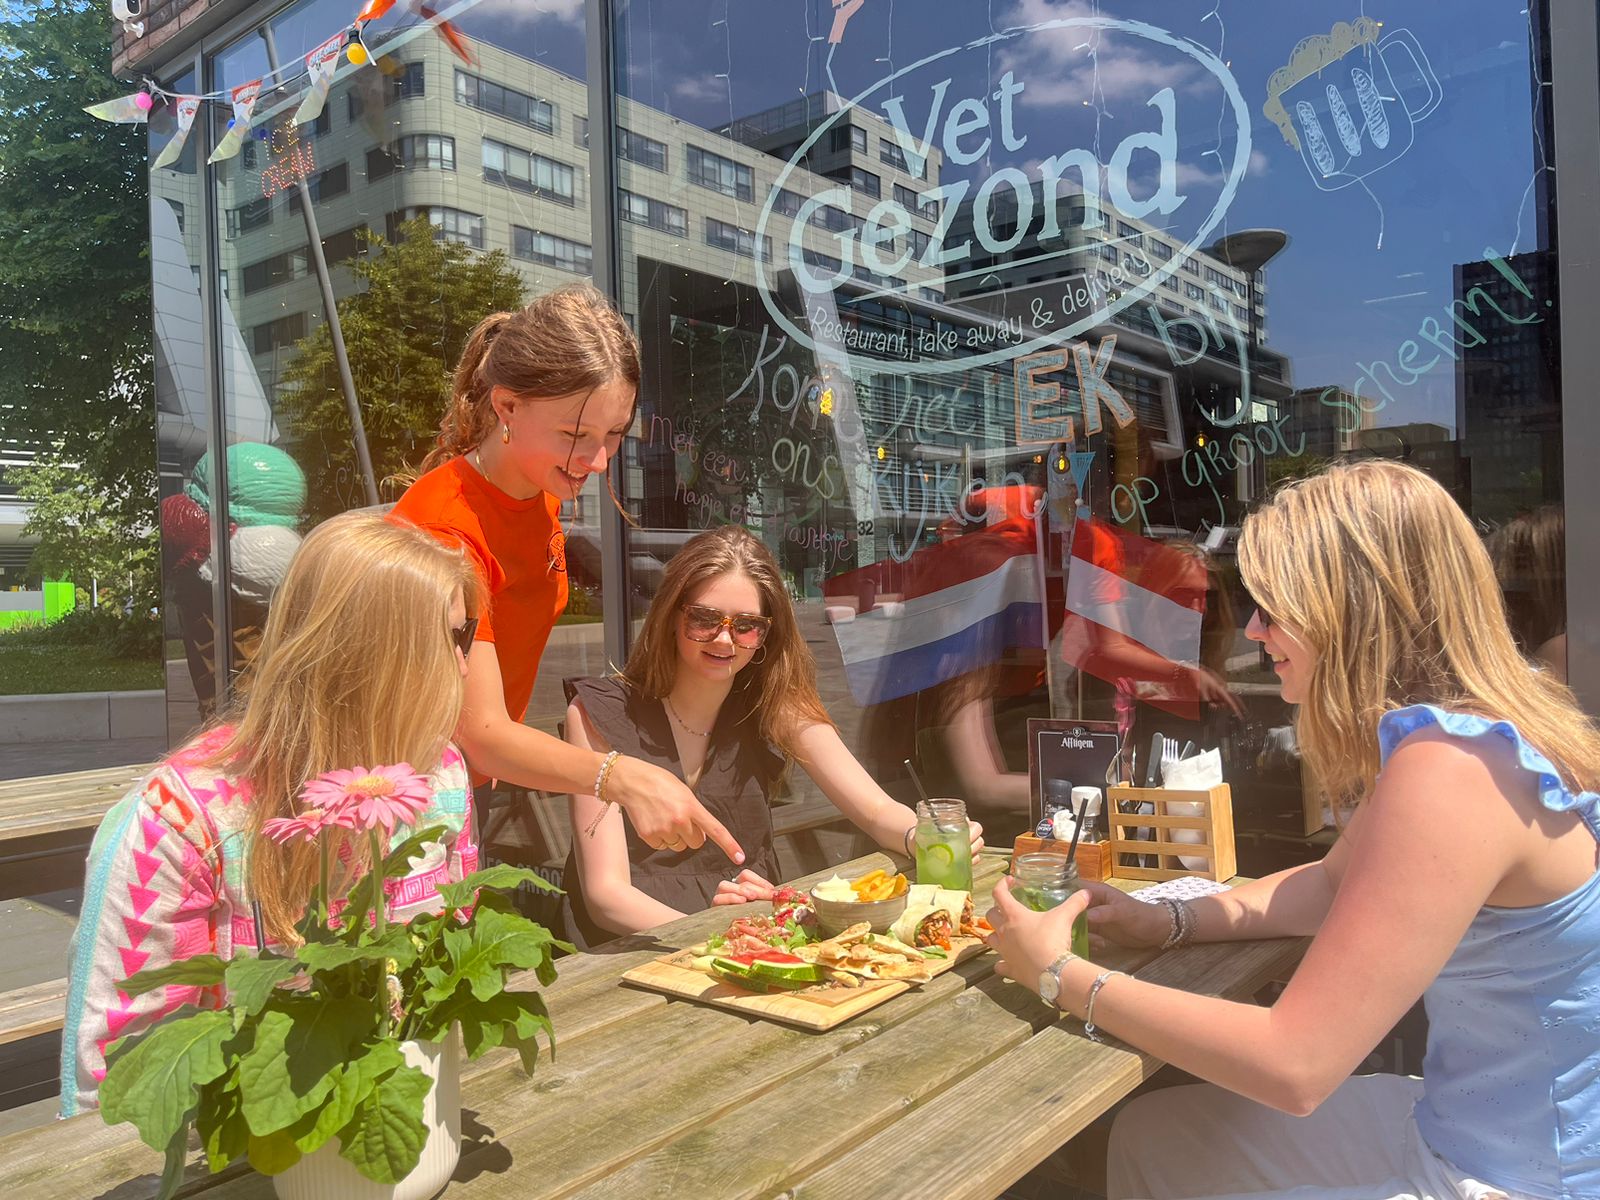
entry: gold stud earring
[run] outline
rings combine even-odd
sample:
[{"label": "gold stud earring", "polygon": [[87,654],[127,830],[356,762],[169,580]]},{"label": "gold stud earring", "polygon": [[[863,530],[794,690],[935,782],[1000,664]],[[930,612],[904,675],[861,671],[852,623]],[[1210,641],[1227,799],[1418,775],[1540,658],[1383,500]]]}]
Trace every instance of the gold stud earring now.
[{"label": "gold stud earring", "polygon": [[503,423],[502,428],[502,435],[501,439],[503,444],[507,444],[511,441],[511,436],[508,423]]}]

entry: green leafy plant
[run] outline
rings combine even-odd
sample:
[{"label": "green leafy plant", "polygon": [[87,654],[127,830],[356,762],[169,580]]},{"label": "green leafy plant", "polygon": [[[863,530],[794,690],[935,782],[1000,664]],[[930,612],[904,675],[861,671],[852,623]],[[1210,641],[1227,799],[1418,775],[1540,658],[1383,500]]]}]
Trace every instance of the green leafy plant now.
[{"label": "green leafy plant", "polygon": [[[538,991],[506,991],[509,972],[531,970],[543,987],[556,979],[552,951],[573,949],[518,913],[503,892],[522,883],[558,891],[532,871],[500,864],[439,888],[443,908],[402,925],[387,923],[379,888],[413,871],[413,860],[448,832],[442,825],[416,831],[383,856],[380,838],[427,807],[426,785],[404,766],[330,773],[303,792],[301,816],[265,822],[264,835],[283,841],[303,836],[321,849],[321,881],[297,930],[303,941],[294,951],[223,959],[205,954],[136,974],[119,985],[130,996],[169,986],[226,987],[230,1005],[218,1011],[183,1007],[151,1029],[110,1046],[99,1100],[106,1121],[133,1123],[144,1141],[167,1155],[159,1196],[167,1200],[181,1183],[190,1123],[195,1125],[213,1173],[244,1156],[264,1174],[278,1174],[337,1136],[340,1154],[374,1182],[397,1183],[417,1165],[427,1135],[421,1112],[431,1083],[424,1072],[403,1062],[403,1041],[438,1042],[459,1025],[465,1051],[473,1059],[500,1045],[516,1048],[527,1071],[533,1071],[541,1031],[555,1054],[552,1024]],[[338,905],[328,902],[331,829],[364,830],[375,869],[362,874]]]}]

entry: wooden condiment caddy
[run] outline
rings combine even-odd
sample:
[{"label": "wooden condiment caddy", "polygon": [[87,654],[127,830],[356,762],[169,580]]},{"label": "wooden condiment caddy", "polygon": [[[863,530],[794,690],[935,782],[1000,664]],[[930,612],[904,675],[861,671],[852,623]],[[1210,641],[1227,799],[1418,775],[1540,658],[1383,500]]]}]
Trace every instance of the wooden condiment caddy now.
[{"label": "wooden condiment caddy", "polygon": [[[1087,881],[1100,881],[1106,878],[1107,848],[1104,842],[1087,843],[1080,841],[1076,851],[1074,861],[1081,879]],[[1045,852],[1067,855],[1071,842],[1051,838],[1043,839],[1034,834],[1026,833],[1017,837],[1014,847],[1014,855]]]},{"label": "wooden condiment caddy", "polygon": [[[1230,788],[1225,782],[1205,790],[1183,790],[1114,786],[1108,789],[1104,809],[1108,830],[1105,846],[1111,877],[1159,881],[1194,875],[1224,882],[1236,874],[1236,851]],[[1130,866],[1132,855],[1156,855],[1157,867]],[[1201,839],[1193,842],[1172,840],[1174,830],[1198,830]],[[1207,869],[1191,870],[1178,860],[1178,856],[1207,859]],[[1155,813],[1122,812],[1124,804],[1130,809],[1143,802],[1152,803]],[[1173,804],[1197,806],[1197,813],[1169,811]],[[1149,830],[1150,837],[1137,836],[1140,829]]]}]

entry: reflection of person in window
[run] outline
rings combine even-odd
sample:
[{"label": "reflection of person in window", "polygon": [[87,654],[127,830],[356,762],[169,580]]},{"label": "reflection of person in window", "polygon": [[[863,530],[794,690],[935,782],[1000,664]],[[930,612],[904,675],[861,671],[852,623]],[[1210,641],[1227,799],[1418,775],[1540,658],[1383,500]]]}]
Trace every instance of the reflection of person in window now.
[{"label": "reflection of person in window", "polygon": [[[1101,679],[1134,681],[1139,697],[1167,708],[1186,707],[1198,716],[1197,704],[1218,706],[1240,716],[1244,710],[1226,683],[1226,662],[1235,632],[1232,606],[1207,553],[1189,543],[1174,541],[1152,553],[1138,580],[1145,591],[1162,594],[1180,587],[1205,595],[1201,632],[1194,662],[1179,662],[1100,622],[1069,614],[1062,640],[1062,653],[1070,663]],[[1124,554],[1124,537],[1100,522],[1080,522],[1080,536],[1069,571],[1080,561],[1097,565],[1088,597],[1095,611],[1114,612],[1126,606],[1128,568]]]},{"label": "reflection of person in window", "polygon": [[[268,444],[240,441],[226,450],[228,493],[225,514],[230,526],[230,611],[233,639],[229,661],[230,672],[242,671],[254,655],[267,619],[268,606],[301,539],[294,529],[302,517],[306,493],[305,477],[297,463],[285,452]],[[171,591],[201,718],[208,721],[216,709],[215,643],[216,627],[213,610],[210,514],[214,506],[212,461],[209,452],[198,459],[182,492],[166,496],[161,505],[162,542],[167,582]]]},{"label": "reflection of person in window", "polygon": [[462,356],[436,447],[393,513],[466,548],[483,578],[490,600],[477,628],[478,650],[470,657],[466,702],[458,738],[476,777],[561,793],[603,789],[605,799],[623,807],[644,839],[656,846],[699,847],[708,837],[739,862],[740,848],[678,778],[635,757],[622,757],[602,775],[603,756],[522,724],[546,642],[568,599],[564,537],[558,518],[560,504],[577,496],[591,474],[605,473],[632,423],[641,371],[637,341],[619,313],[592,286],[575,284],[540,297],[520,311],[490,314],[474,330]]},{"label": "reflection of person in window", "polygon": [[1559,506],[1548,506],[1511,521],[1488,538],[1488,547],[1505,600],[1511,631],[1520,649],[1564,683],[1567,678],[1566,561],[1565,555],[1564,510]]},{"label": "reflection of person in window", "polygon": [[[888,796],[847,749],[817,694],[814,663],[770,549],[741,526],[727,526],[695,536],[672,558],[621,676],[569,682],[568,740],[593,752],[621,750],[681,774],[746,849],[750,867],[729,881],[727,861],[714,847],[654,849],[626,827],[619,814],[586,791],[572,795],[573,853],[569,861],[567,911],[569,936],[585,945],[660,924],[714,903],[739,903],[771,896],[777,869],[770,801],[787,767],[796,760],[840,811],[884,848],[905,853],[916,821],[913,812]],[[974,854],[981,845],[981,827],[973,825]]]},{"label": "reflection of person in window", "polygon": [[[1260,604],[1246,631],[1272,658],[1286,701],[1299,704],[1300,745],[1316,779],[1355,809],[1327,857],[1203,898],[1147,905],[1098,883],[1048,913],[1029,913],[1001,882],[991,941],[1009,974],[1127,1043],[1209,1082],[1150,1093],[1122,1112],[1110,1138],[1107,1196],[1450,1197],[1600,1196],[1593,1118],[1600,1109],[1600,1041],[1594,1036],[1594,997],[1600,993],[1600,732],[1563,685],[1526,667],[1509,632],[1489,557],[1469,521],[1438,482],[1410,466],[1373,460],[1347,463],[1283,489],[1245,521],[1238,554],[1242,580]],[[1303,961],[1271,1007],[1195,994],[1105,970],[1068,952],[1073,922],[1086,910],[1091,939],[1156,949],[1185,942],[1309,936]],[[1351,1074],[1422,996],[1430,1018],[1424,1078]]]}]

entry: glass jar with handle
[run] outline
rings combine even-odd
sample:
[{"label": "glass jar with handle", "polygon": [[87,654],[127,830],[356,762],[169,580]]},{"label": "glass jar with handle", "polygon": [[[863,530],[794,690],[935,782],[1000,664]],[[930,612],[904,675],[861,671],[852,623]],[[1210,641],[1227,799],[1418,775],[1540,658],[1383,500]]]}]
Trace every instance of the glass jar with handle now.
[{"label": "glass jar with handle", "polygon": [[932,884],[952,890],[972,891],[973,885],[971,836],[965,803],[956,799],[928,799],[918,803],[914,843],[917,883]]}]

